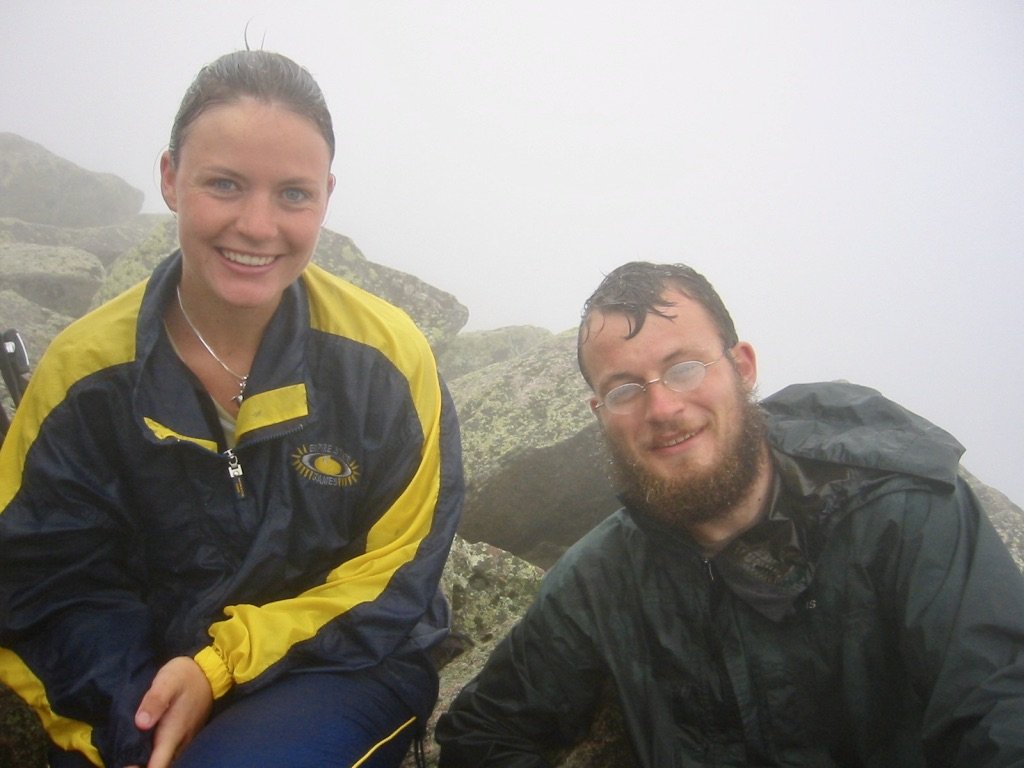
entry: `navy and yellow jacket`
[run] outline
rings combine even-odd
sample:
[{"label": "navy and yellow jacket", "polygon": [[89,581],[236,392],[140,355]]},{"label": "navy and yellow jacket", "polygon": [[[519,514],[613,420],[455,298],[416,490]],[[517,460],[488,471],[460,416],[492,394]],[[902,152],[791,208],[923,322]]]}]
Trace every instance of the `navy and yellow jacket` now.
[{"label": "navy and yellow jacket", "polygon": [[286,292],[257,354],[237,421],[237,446],[228,449],[209,399],[171,348],[161,317],[180,275],[181,256],[175,252],[143,283],[66,328],[42,358],[0,453],[0,676],[36,710],[55,745],[83,753],[96,765],[145,763],[150,744],[133,726],[134,711],[160,665],[173,656],[192,655],[207,675],[215,696],[259,687],[295,667],[378,670],[415,711],[427,714],[434,701],[423,701],[424,678],[436,684],[425,653],[447,633],[448,610],[437,586],[462,507],[463,485],[457,419],[426,340],[403,312],[313,265]]}]

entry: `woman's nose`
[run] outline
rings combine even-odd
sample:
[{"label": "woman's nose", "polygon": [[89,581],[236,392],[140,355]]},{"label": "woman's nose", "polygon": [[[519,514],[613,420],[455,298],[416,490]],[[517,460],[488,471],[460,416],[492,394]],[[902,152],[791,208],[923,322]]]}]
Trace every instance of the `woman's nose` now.
[{"label": "woman's nose", "polygon": [[239,214],[236,224],[238,231],[247,238],[256,241],[268,240],[276,235],[277,229],[275,208],[272,202],[261,195],[251,195],[245,201]]}]

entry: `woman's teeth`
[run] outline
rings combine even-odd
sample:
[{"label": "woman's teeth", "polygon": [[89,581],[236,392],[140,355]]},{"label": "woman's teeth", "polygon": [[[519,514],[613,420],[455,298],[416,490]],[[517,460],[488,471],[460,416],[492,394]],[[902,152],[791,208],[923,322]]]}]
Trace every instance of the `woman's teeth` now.
[{"label": "woman's teeth", "polygon": [[258,256],[226,250],[222,250],[223,256],[230,261],[246,266],[265,266],[269,264],[274,260],[274,256]]}]

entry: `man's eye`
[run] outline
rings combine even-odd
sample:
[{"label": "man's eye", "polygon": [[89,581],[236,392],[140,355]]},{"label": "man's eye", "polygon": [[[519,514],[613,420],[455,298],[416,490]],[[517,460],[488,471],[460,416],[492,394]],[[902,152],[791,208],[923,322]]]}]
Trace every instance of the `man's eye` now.
[{"label": "man's eye", "polygon": [[220,178],[212,180],[211,185],[213,188],[219,191],[232,191],[236,189],[236,186],[235,182],[229,179]]},{"label": "man's eye", "polygon": [[633,399],[641,393],[643,389],[639,384],[630,384],[622,385],[613,389],[607,394],[606,399],[621,403],[627,402]]}]

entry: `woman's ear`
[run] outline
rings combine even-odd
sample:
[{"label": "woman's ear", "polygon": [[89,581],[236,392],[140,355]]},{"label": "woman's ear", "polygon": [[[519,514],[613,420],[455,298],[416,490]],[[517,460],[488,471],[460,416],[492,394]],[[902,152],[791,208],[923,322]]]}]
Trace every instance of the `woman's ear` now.
[{"label": "woman's ear", "polygon": [[169,151],[165,151],[161,156],[160,165],[161,194],[166,204],[171,211],[177,213],[176,179],[176,168],[174,164]]}]

